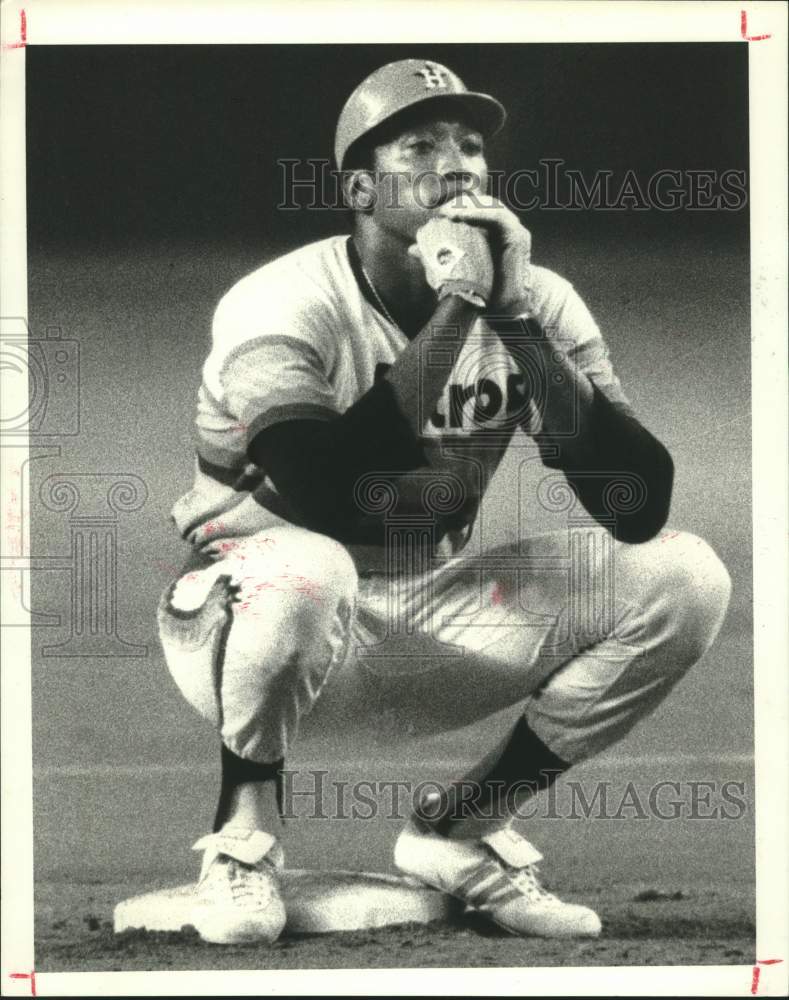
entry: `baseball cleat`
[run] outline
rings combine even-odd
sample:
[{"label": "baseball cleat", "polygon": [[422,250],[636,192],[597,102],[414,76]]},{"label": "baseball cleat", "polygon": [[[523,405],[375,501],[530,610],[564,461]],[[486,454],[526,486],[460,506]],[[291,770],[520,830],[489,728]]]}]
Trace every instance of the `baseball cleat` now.
[{"label": "baseball cleat", "polygon": [[193,850],[204,850],[203,864],[197,887],[192,923],[204,941],[216,944],[271,943],[277,939],[285,925],[286,914],[280,891],[278,871],[284,865],[284,851],[274,836],[260,831],[231,829],[203,837],[193,846]]},{"label": "baseball cleat", "polygon": [[424,822],[414,816],[401,833],[395,845],[394,861],[401,871],[466,903],[469,908],[484,915],[513,934],[552,938],[597,937],[601,931],[601,923],[597,914],[588,907],[563,902],[540,885],[536,865],[543,857],[527,840],[510,829],[499,830],[478,840],[451,840],[436,833]]}]

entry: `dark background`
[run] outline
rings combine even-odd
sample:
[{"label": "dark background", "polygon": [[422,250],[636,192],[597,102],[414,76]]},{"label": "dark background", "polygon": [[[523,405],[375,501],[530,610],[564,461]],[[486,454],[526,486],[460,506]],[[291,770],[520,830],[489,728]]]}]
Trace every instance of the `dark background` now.
[{"label": "dark background", "polygon": [[[62,616],[62,624],[33,630],[33,666],[37,878],[109,878],[132,870],[172,878],[194,872],[189,845],[210,823],[216,786],[216,735],[187,707],[163,666],[154,624],[158,596],[186,553],[168,517],[171,504],[191,486],[193,412],[214,306],[230,284],[282,251],[344,229],[342,211],[276,211],[283,194],[277,158],[330,158],[336,117],[347,95],[367,73],[387,60],[417,55],[448,63],[472,87],[497,95],[511,112],[506,131],[489,145],[490,167],[513,170],[556,156],[590,180],[594,169],[635,170],[643,185],[657,169],[747,169],[747,45],[620,45],[27,47],[29,303],[31,334],[41,338],[52,326],[80,344],[80,433],[59,439],[60,455],[31,462],[32,494],[51,473],[132,473],[147,484],[146,504],[119,520],[119,634],[148,648],[143,658],[43,658],[40,650],[69,636],[70,577],[59,570],[32,573],[33,608]],[[534,237],[534,259],[570,279],[598,319],[627,392],[646,424],[669,446],[678,469],[670,526],[707,537],[729,567],[734,581],[733,605],[717,643],[655,714],[595,766],[617,780],[750,780],[752,743],[750,389],[748,206],[740,211],[532,211],[523,217]],[[749,819],[735,824],[693,824],[550,824],[533,838],[558,852],[559,881],[661,876],[669,857],[678,879],[722,883],[753,878],[752,826]],[[322,726],[319,703],[291,765],[347,766],[347,773],[407,778],[421,761],[421,774],[444,780],[498,737],[490,725],[418,743],[387,731],[362,738],[363,720],[353,719],[341,734]],[[312,826],[292,831],[291,864],[385,867],[396,828],[336,823],[311,840]],[[539,515],[518,526],[512,487],[515,458],[504,463],[484,504],[478,535],[486,546],[544,526]],[[32,551],[40,556],[69,554],[68,519],[33,500]]]},{"label": "dark background", "polygon": [[[532,45],[159,46],[32,47],[28,54],[29,233],[31,252],[51,245],[125,247],[131,242],[180,239],[266,241],[296,244],[333,233],[341,219],[337,213],[271,211],[283,199],[279,158],[332,158],[335,121],[346,97],[362,78],[386,61],[420,56],[449,64],[470,87],[496,95],[509,111],[509,125],[490,145],[491,166],[507,170],[535,166],[539,158],[560,158],[589,175],[596,169],[635,170],[644,181],[658,169],[747,169],[747,45],[685,44]],[[671,213],[669,225],[706,231],[729,225],[742,232],[748,213]],[[616,212],[606,221],[582,212],[573,225],[616,226]],[[646,233],[666,219],[660,211],[634,223]],[[535,223],[548,214],[554,227],[557,212],[535,212]]]}]

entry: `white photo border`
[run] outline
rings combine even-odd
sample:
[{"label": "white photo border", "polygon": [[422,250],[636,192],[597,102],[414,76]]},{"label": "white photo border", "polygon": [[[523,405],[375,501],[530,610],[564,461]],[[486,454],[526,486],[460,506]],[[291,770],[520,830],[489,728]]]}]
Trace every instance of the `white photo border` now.
[{"label": "white photo border", "polygon": [[[514,0],[455,0],[416,7],[408,0],[375,2],[375,18],[369,16],[372,0],[220,3],[207,0],[119,3],[19,0],[3,3],[0,84],[1,201],[0,317],[27,317],[25,181],[25,50],[27,45],[381,42],[378,24],[387,23],[386,42],[730,42],[749,45],[754,597],[757,930],[757,960],[782,959],[780,964],[760,967],[759,995],[785,995],[787,948],[789,745],[787,718],[787,344],[787,8],[784,4],[723,2],[518,2]],[[751,993],[753,966],[686,967],[418,970],[39,973],[36,977],[36,995],[291,995],[500,994],[585,995],[734,995]],[[34,969],[30,646],[28,630],[2,629],[2,802],[3,806],[2,989],[6,996],[31,996],[28,974]],[[21,436],[15,456],[27,455],[27,441]],[[24,600],[29,607],[29,574],[25,574]],[[25,410],[26,399],[13,401],[14,412]]]}]

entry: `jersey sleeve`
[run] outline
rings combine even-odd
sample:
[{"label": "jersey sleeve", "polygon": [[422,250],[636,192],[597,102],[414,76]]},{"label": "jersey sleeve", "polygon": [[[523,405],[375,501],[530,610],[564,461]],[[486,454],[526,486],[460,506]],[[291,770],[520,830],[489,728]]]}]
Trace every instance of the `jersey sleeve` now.
[{"label": "jersey sleeve", "polygon": [[329,309],[308,297],[299,302],[282,301],[283,296],[257,288],[255,295],[243,288],[232,290],[218,305],[212,325],[213,348],[204,368],[204,382],[227,415],[242,429],[247,443],[259,432],[279,422],[296,419],[331,419],[339,413],[330,376],[333,367],[335,347],[332,341],[332,318]]},{"label": "jersey sleeve", "polygon": [[338,412],[334,404],[334,392],[316,349],[295,336],[277,335],[258,338],[233,353],[226,361],[220,373],[225,403],[242,425],[249,441],[262,430],[282,421],[298,419],[332,419]]},{"label": "jersey sleeve", "polygon": [[555,338],[571,362],[613,403],[618,404],[630,410],[631,406],[613,366],[607,345],[596,322],[587,306],[569,281],[544,268],[535,268],[537,275],[534,288],[538,304],[536,317],[549,336]]},{"label": "jersey sleeve", "polygon": [[[546,334],[591,381],[593,389],[593,402],[580,435],[575,438],[576,445],[582,441],[583,447],[572,452],[558,436],[540,435],[536,437],[545,466],[563,471],[586,511],[618,539],[631,544],[643,543],[654,537],[667,521],[673,484],[673,462],[665,446],[642,425],[634,413],[614,370],[605,343],[589,310],[569,283],[548,271],[548,290],[541,298],[542,315],[535,315]],[[634,502],[626,509],[612,509],[612,499],[624,489],[631,491]]]}]

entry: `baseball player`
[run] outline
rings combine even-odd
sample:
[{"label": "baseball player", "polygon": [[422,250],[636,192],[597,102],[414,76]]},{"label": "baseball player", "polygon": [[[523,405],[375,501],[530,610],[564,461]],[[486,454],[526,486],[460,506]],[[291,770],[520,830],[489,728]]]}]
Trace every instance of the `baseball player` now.
[{"label": "baseball player", "polygon": [[[727,570],[704,540],[681,532],[661,533],[669,511],[674,466],[664,446],[639,422],[621,386],[594,318],[567,280],[531,261],[531,235],[508,206],[488,194],[485,140],[503,126],[506,111],[494,97],[470,91],[450,68],[410,58],[383,66],[358,85],[339,114],[335,149],[354,230],[296,249],[244,277],[218,303],[197,406],[195,485],[173,507],[173,519],[192,550],[187,566],[162,596],[157,618],[168,666],[183,695],[221,734],[222,787],[213,830],[194,845],[204,853],[193,922],[204,940],[220,943],[275,940],[286,922],[278,877],[284,861],[280,839],[281,771],[300,722],[324,689],[346,705],[346,721],[360,713],[394,712],[405,733],[451,730],[517,705],[518,721],[470,775],[418,803],[396,843],[398,869],[455,897],[517,935],[596,937],[602,925],[592,909],[563,902],[543,888],[536,873],[541,854],[511,824],[520,804],[569,768],[612,745],[653,709],[709,647],[721,626],[731,592]],[[549,505],[569,496],[584,531],[528,535],[491,552],[471,553],[468,543],[486,488],[519,427],[537,443],[542,461],[522,464],[520,478]],[[395,634],[400,660],[368,655]],[[602,613],[578,613],[602,601]]]}]

